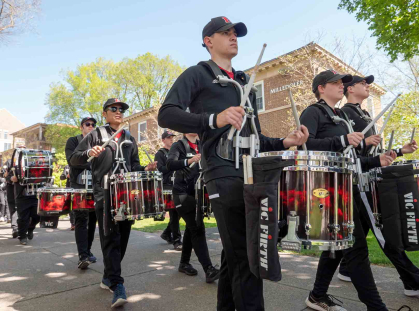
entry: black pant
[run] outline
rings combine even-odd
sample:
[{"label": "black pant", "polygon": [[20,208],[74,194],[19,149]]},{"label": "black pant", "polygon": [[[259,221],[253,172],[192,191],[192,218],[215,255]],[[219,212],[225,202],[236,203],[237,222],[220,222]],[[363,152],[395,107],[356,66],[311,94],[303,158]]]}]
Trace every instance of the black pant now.
[{"label": "black pant", "polygon": [[75,218],[74,211],[70,211],[69,215],[70,221],[71,226],[75,226]]},{"label": "black pant", "polygon": [[385,305],[380,296],[377,289],[371,269],[369,260],[367,243],[364,230],[367,220],[364,216],[358,209],[361,203],[360,196],[354,187],[354,226],[355,224],[354,234],[355,242],[351,248],[343,251],[337,251],[334,258],[330,258],[330,251],[324,251],[321,255],[317,271],[313,292],[314,296],[318,297],[322,297],[326,294],[334,274],[338,267],[344,255],[347,263],[347,268],[353,284],[357,290],[360,301],[364,303],[369,311],[375,311],[388,310]]},{"label": "black pant", "polygon": [[38,199],[27,199],[23,200],[17,202],[17,211],[18,217],[17,221],[19,238],[22,239],[27,237],[27,232],[33,231],[40,220],[40,218],[37,214],[37,209]]},{"label": "black pant", "polygon": [[[419,269],[413,264],[404,251],[402,252],[394,248],[387,243],[386,242],[384,248],[378,243],[382,249],[384,253],[393,264],[397,270],[399,274],[400,278],[407,289],[414,288],[419,288]],[[373,226],[375,226],[369,219],[367,210],[363,202],[361,202],[361,208],[360,213],[363,214],[366,221],[362,222],[364,232],[366,236],[371,228],[374,234]],[[341,262],[339,272],[340,273],[346,276],[350,276],[349,275],[346,258],[344,257]],[[372,194],[367,193],[368,200]]]},{"label": "black pant", "polygon": [[121,262],[125,254],[127,247],[132,224],[132,221],[123,221],[112,224],[112,230],[108,236],[104,236],[103,219],[103,200],[97,200],[95,197],[95,211],[99,226],[99,233],[105,268],[103,277],[109,279],[111,284],[110,288],[114,291],[118,284],[123,284],[124,280],[121,275]]},{"label": "black pant", "polygon": [[75,237],[78,251],[80,260],[89,256],[91,248],[95,233],[97,217],[95,212],[83,211],[74,211],[75,221]]},{"label": "black pant", "polygon": [[207,245],[204,225],[198,225],[196,221],[196,207],[195,198],[192,196],[184,194],[186,195],[174,195],[174,202],[176,206],[181,205],[177,209],[179,216],[183,218],[186,224],[185,232],[184,235],[181,259],[180,263],[189,263],[191,258],[192,248],[194,251],[205,272],[208,267],[212,265]]},{"label": "black pant", "polygon": [[180,242],[181,240],[181,235],[179,223],[179,219],[180,217],[177,211],[177,210],[170,209],[169,212],[170,219],[168,225],[164,231],[163,234],[169,236],[173,241],[173,243]]},{"label": "black pant", "polygon": [[10,214],[11,222],[11,226],[13,230],[17,230],[18,225],[17,224],[17,220],[18,216],[17,215],[17,211],[15,203],[14,192],[14,185],[7,184],[7,200]]},{"label": "black pant", "polygon": [[220,179],[213,180],[207,183],[207,188],[211,199],[211,203],[217,223],[223,247],[221,258],[221,270],[218,285],[217,310],[221,311],[243,311],[264,310],[263,287],[262,279],[258,278],[250,272],[247,251],[246,234],[245,207],[243,191],[243,179],[236,177],[229,177]]}]

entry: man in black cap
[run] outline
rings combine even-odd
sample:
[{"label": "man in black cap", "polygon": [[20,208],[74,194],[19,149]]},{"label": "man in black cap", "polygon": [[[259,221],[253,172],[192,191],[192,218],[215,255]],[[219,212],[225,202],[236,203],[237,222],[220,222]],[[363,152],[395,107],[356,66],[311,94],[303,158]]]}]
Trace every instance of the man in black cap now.
[{"label": "man in black cap", "polygon": [[[354,76],[352,81],[344,84],[344,93],[348,101],[342,109],[354,123],[353,127],[355,131],[360,132],[372,121],[370,115],[367,110],[362,109],[362,103],[370,96],[370,85],[374,80],[374,76],[371,75],[366,77]],[[385,254],[396,268],[404,285],[404,294],[407,296],[419,296],[419,270],[411,261],[407,256],[405,252],[393,247],[389,243],[385,243],[384,248],[379,241],[379,244]],[[367,148],[364,148],[363,155],[370,156],[370,151],[372,146],[376,146],[381,142],[381,137],[375,131],[373,126],[365,135],[365,140]],[[404,145],[401,149],[394,150],[398,156],[415,152],[418,149],[416,141]],[[343,257],[339,270],[338,278],[344,281],[351,281],[347,267],[347,261]],[[367,235],[370,229],[376,234],[376,225],[370,222],[369,217],[364,217],[365,221],[363,222],[365,235]],[[367,209],[362,201],[361,207],[364,214],[367,214]],[[371,192],[366,192],[368,199],[372,204]],[[381,149],[377,151],[381,154]]]},{"label": "man in black cap", "polygon": [[[264,310],[263,289],[263,281],[250,272],[247,252],[245,208],[243,190],[243,168],[236,169],[234,159],[222,157],[217,153],[217,146],[228,133],[231,127],[240,129],[245,111],[240,105],[240,98],[235,86],[230,83],[223,85],[212,82],[219,74],[228,77],[243,85],[247,83],[249,77],[243,72],[232,69],[232,60],[238,53],[238,37],[246,36],[247,28],[243,23],[232,23],[228,18],[221,16],[212,19],[204,28],[202,34],[203,45],[210,53],[211,59],[189,68],[180,75],[169,92],[159,112],[158,119],[160,127],[169,128],[184,133],[198,133],[202,146],[202,156],[201,161],[208,192],[217,223],[223,246],[218,292],[217,310],[236,310],[241,311]],[[269,138],[261,134],[259,121],[256,116],[255,121],[259,135],[261,151],[281,150],[304,143],[309,135],[304,125],[301,130],[295,131],[284,139]],[[249,98],[256,115],[257,111],[255,94],[251,93]]]},{"label": "man in black cap", "polygon": [[[176,135],[168,131],[164,131],[161,138],[162,138],[163,148],[160,148],[155,155],[154,161],[157,161],[157,168],[163,175],[163,184],[164,190],[172,190],[173,186],[173,182],[172,178],[174,171],[169,170],[166,165],[169,151],[173,143],[173,139]],[[167,227],[161,235],[161,238],[171,244],[173,244],[175,250],[180,251],[182,250],[181,234],[180,230],[179,221],[179,215],[176,209],[169,209],[170,220]]]},{"label": "man in black cap", "polygon": [[[96,214],[88,211],[79,211],[73,210],[75,231],[75,236],[79,257],[78,268],[85,269],[92,263],[96,262],[96,257],[91,252],[91,248],[94,237],[96,225]],[[91,132],[95,129],[97,121],[91,117],[86,117],[81,120],[80,128],[81,134],[74,137],[70,137],[67,141],[65,149],[66,158],[70,168],[70,187],[74,189],[86,189],[86,183],[88,183],[87,179],[82,177],[90,176],[91,164],[89,163],[78,165],[70,165],[70,159],[72,154],[82,140]]]},{"label": "man in black cap", "polygon": [[[366,304],[369,310],[387,310],[379,294],[372,274],[368,257],[368,250],[362,223],[363,219],[358,210],[360,198],[356,185],[353,189],[354,217],[355,228],[353,234],[355,241],[353,247],[343,251],[336,251],[332,257],[330,251],[323,251],[319,261],[314,287],[306,300],[306,305],[315,310],[347,311],[336,302],[333,296],[327,294],[330,283],[344,254],[348,261],[348,269],[353,277],[353,282],[361,301]],[[334,106],[343,98],[344,83],[352,80],[352,75],[341,75],[332,70],[327,70],[320,73],[313,79],[312,90],[318,101],[301,112],[300,122],[308,128],[310,134],[306,144],[308,150],[320,151],[341,152],[349,145],[359,148],[365,136],[359,132],[350,133],[344,122],[334,122],[330,116],[335,116],[348,121],[347,116]],[[375,167],[386,166],[390,165],[396,156],[394,152],[389,155],[385,154],[371,158],[361,157],[361,164],[364,171]]]},{"label": "man in black cap", "polygon": [[[117,307],[127,303],[127,298],[124,285],[124,280],[121,275],[121,262],[125,254],[128,243],[132,222],[128,220],[108,223],[110,229],[107,235],[105,235],[104,228],[104,197],[106,194],[104,188],[104,176],[110,174],[115,167],[115,144],[111,143],[105,149],[100,146],[106,141],[119,129],[123,122],[123,116],[129,106],[114,97],[106,101],[103,107],[103,114],[107,123],[104,127],[99,127],[84,138],[79,144],[69,160],[70,165],[76,166],[85,165],[90,156],[95,157],[91,165],[96,216],[98,220],[101,245],[104,259],[104,273],[100,287],[114,292],[111,307]],[[131,144],[124,144],[122,151],[125,159],[125,165],[129,172],[136,171],[150,171],[156,169],[156,163],[151,163],[145,167],[141,165],[139,161],[138,148],[136,141],[128,131],[123,130],[113,139],[119,146],[126,140],[130,140]]]}]

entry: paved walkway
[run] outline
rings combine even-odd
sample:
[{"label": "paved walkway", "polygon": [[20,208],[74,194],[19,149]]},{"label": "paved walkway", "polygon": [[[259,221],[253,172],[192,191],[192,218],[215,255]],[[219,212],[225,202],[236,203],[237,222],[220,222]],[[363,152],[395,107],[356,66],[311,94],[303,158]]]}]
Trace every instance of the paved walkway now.
[{"label": "paved walkway", "polygon": [[[69,221],[60,221],[58,230],[36,228],[34,239],[26,246],[20,246],[18,239],[12,239],[9,224],[0,223],[0,311],[11,310],[32,311],[36,310],[69,311],[80,310],[95,311],[109,310],[113,294],[99,288],[103,267],[98,234],[94,242],[92,251],[98,258],[98,262],[83,271],[77,269],[77,254],[73,231],[69,231]],[[180,254],[176,252],[156,234],[146,233],[132,230],[127,253],[123,263],[123,273],[130,303],[121,309],[126,310],[188,310],[215,311],[217,284],[206,284],[203,272],[194,255],[193,264],[199,271],[198,276],[192,277],[177,272]],[[317,265],[317,259],[303,256],[281,254],[281,261],[283,269],[283,280],[277,283],[265,282],[264,290],[266,310],[299,311],[305,308],[304,301],[313,284]],[[403,288],[395,269],[374,266],[373,270],[379,290],[390,310],[397,310],[403,303],[411,306],[415,311],[419,311],[419,298],[408,298],[403,295]],[[335,279],[330,288],[330,293],[343,301],[346,308],[351,311],[367,310],[359,301],[352,285]],[[216,228],[207,229],[209,249],[214,264],[220,263],[221,242]]]}]

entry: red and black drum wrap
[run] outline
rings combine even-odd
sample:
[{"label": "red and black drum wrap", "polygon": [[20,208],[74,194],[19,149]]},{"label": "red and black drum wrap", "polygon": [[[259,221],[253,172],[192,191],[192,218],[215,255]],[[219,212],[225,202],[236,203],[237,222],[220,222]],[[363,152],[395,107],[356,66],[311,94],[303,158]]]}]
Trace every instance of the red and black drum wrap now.
[{"label": "red and black drum wrap", "polygon": [[277,246],[278,240],[278,183],[281,177],[282,171],[285,166],[292,165],[294,161],[283,161],[279,158],[253,158],[253,174],[254,184],[244,184],[244,192],[246,219],[246,228],[247,250],[249,261],[250,270],[255,276],[272,281],[280,281],[282,277]]},{"label": "red and black drum wrap", "polygon": [[377,169],[374,174],[372,186],[375,193],[372,197],[375,199],[374,204],[377,204],[377,210],[381,215],[382,232],[386,242],[393,248],[403,251],[419,251],[419,246],[418,242],[419,238],[419,193],[418,184],[414,174],[414,169],[412,165],[395,165]]},{"label": "red and black drum wrap", "polygon": [[22,149],[17,151],[17,171],[18,175],[19,183],[23,185],[30,184],[36,184],[43,183],[47,182],[52,175],[52,156],[50,152],[45,150]]},{"label": "red and black drum wrap", "polygon": [[37,192],[38,192],[38,215],[43,216],[57,216],[68,214],[71,210],[71,193],[72,189],[66,188],[61,189],[59,188],[39,188]]}]

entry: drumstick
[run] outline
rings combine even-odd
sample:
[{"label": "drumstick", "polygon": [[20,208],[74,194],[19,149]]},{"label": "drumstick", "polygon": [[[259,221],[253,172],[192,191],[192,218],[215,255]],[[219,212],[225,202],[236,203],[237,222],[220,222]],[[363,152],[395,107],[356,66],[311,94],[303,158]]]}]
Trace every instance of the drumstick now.
[{"label": "drumstick", "polygon": [[393,142],[394,134],[394,129],[391,133],[390,139],[389,142],[388,149],[386,153],[389,155],[391,152],[391,150]]},{"label": "drumstick", "polygon": [[[293,98],[292,94],[291,89],[287,89],[289,90],[289,95],[290,97],[292,110],[295,122],[296,122],[297,128],[299,131],[301,128],[301,127],[299,119],[298,114],[295,103],[293,99]],[[302,143],[304,144],[302,146],[304,151],[307,151],[306,143]]]},{"label": "drumstick", "polygon": [[242,156],[243,162],[243,172],[244,180],[244,184],[248,184],[248,180],[247,167],[247,158],[246,160],[247,156],[245,155]]},{"label": "drumstick", "polygon": [[[370,128],[374,126],[374,125],[389,108],[392,107],[392,106],[401,95],[403,93],[399,93],[392,101],[392,102],[388,105],[376,116],[372,122],[368,124],[366,128],[362,131],[362,134],[366,135],[365,134]],[[350,145],[344,150],[344,154],[346,154],[349,150],[353,148],[353,147],[354,146]]]},{"label": "drumstick", "polygon": [[252,162],[252,158],[249,154],[249,156],[247,156],[247,173],[248,179],[247,177],[248,183],[249,184],[253,184],[253,179]]},{"label": "drumstick", "polygon": [[143,150],[146,154],[146,155],[148,158],[150,162],[150,163],[154,163],[153,162],[149,154],[145,148],[142,148]]},{"label": "drumstick", "polygon": [[[129,125],[128,122],[125,122],[109,139],[100,147],[104,148],[110,143],[115,136],[119,134],[122,130]],[[94,156],[91,156],[87,161],[87,162],[91,162],[93,160]]]},{"label": "drumstick", "polygon": [[[387,124],[390,118],[395,107],[395,104],[390,110],[378,134],[379,135],[381,136],[382,135]],[[373,146],[371,149],[370,153],[371,155],[373,154],[375,149],[376,149],[376,146]]]},{"label": "drumstick", "polygon": [[412,144],[414,140],[415,134],[415,132],[416,128],[413,128],[411,139],[410,143]]},{"label": "drumstick", "polygon": [[[265,43],[260,54],[256,64],[254,68],[250,78],[249,81],[245,87],[244,94],[241,100],[240,107],[244,107],[247,100],[255,79],[257,71],[261,62],[262,57],[264,53],[265,47],[266,49],[267,44]],[[228,136],[228,140],[232,140],[234,135],[235,129],[232,125]]]}]

